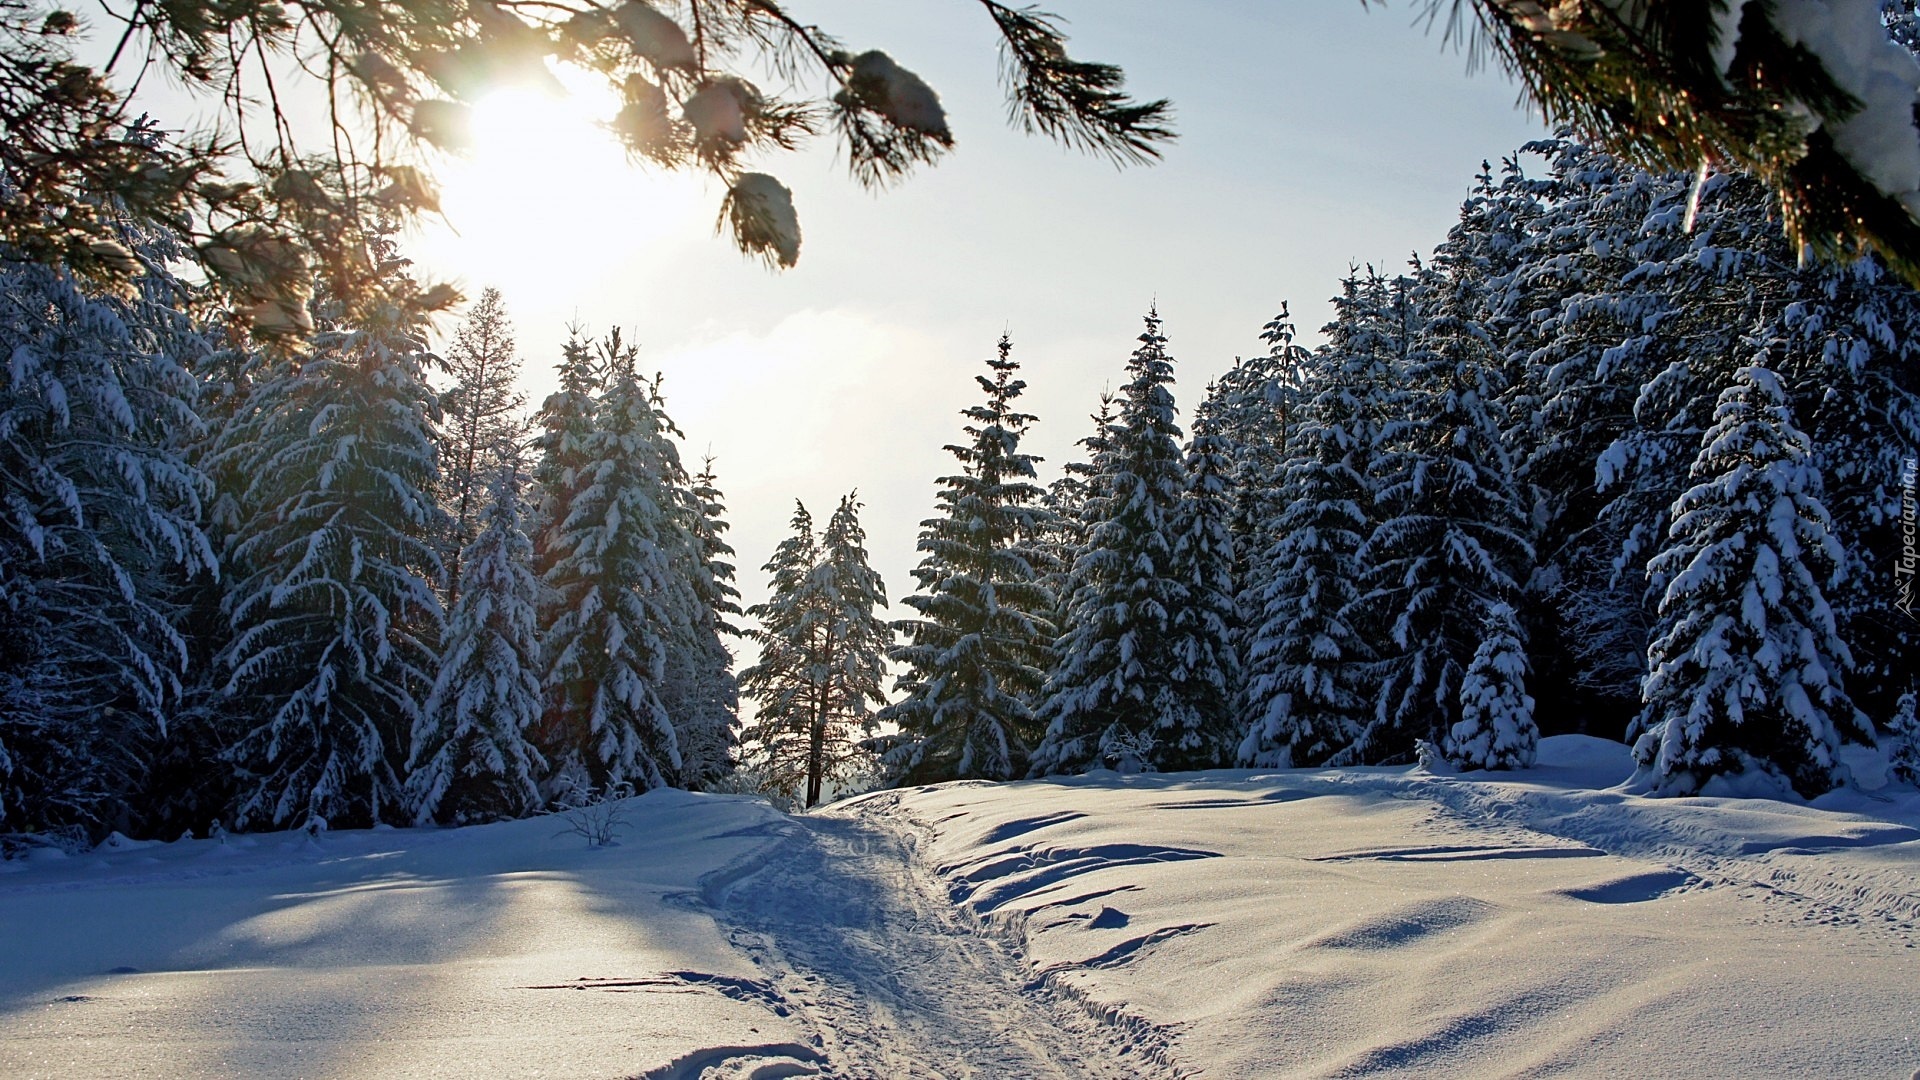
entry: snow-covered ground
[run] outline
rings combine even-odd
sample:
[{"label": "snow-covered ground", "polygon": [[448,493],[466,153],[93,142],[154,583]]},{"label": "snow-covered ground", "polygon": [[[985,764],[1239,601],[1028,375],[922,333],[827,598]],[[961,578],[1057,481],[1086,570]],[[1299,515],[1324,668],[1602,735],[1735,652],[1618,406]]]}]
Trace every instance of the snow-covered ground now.
[{"label": "snow-covered ground", "polygon": [[1499,778],[1438,776],[1398,769],[1089,777],[1012,785],[959,784],[870,795],[791,820],[750,799],[663,792],[630,801],[619,847],[591,850],[554,818],[466,829],[259,836],[104,849],[85,856],[0,865],[0,1076],[1177,1077],[1581,1075],[1906,1078],[1920,1069],[1920,793],[1839,793],[1810,806],[1742,799],[1648,800],[1610,790],[1627,772],[1619,744],[1568,736],[1545,741],[1540,768]]}]

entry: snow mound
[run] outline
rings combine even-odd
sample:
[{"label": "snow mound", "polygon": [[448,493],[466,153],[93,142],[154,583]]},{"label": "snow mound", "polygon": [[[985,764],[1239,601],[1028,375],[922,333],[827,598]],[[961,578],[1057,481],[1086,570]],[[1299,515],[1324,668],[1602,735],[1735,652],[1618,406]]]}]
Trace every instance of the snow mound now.
[{"label": "snow mound", "polygon": [[1606,787],[1623,779],[1635,769],[1630,748],[1623,743],[1598,737],[1577,734],[1551,736],[1540,740],[1536,767],[1590,773],[1599,778],[1611,776],[1611,780],[1593,786]]},{"label": "snow mound", "polygon": [[803,817],[785,817],[758,800],[661,791],[626,802],[621,846],[591,848],[553,817],[478,827],[232,836],[14,861],[0,887],[0,1075],[638,1076],[674,1080],[796,1076],[985,1076],[1168,1080],[1174,1077],[1604,1075],[1888,1077],[1919,1066],[1920,791],[1838,792],[1815,805],[1735,798],[1645,799],[1619,786],[1630,764],[1620,743],[1566,736],[1544,740],[1534,769],[1440,776],[1403,768],[1113,775],[1000,785],[961,783],[867,795]]},{"label": "snow mound", "polygon": [[28,861],[0,882],[0,1076],[172,1077],[325,1075],[346,1077],[697,1076],[722,1045],[761,1055],[759,1076],[817,1075],[818,1048],[746,991],[761,974],[705,917],[678,899],[698,891],[702,876],[769,846],[785,819],[760,800],[659,791],[628,802],[622,848],[590,849],[552,817],[462,829],[330,831],[316,842],[300,832],[192,840],[125,851],[110,846],[55,862]]},{"label": "snow mound", "polygon": [[1416,769],[1245,771],[1075,778],[991,788],[950,785],[871,796],[840,811],[870,822],[907,822],[920,833],[919,855],[962,908],[1025,956],[1039,984],[1077,993],[1088,1007],[1179,1035],[1169,1051],[1174,1069],[1211,1078],[1358,1075],[1467,1078],[1493,1075],[1886,1076],[1920,1065],[1920,1000],[1912,992],[1920,914],[1920,798],[1861,795],[1833,807],[1740,798],[1644,799],[1616,788],[1634,771],[1627,746],[1582,735],[1542,739],[1534,769],[1435,776]]}]

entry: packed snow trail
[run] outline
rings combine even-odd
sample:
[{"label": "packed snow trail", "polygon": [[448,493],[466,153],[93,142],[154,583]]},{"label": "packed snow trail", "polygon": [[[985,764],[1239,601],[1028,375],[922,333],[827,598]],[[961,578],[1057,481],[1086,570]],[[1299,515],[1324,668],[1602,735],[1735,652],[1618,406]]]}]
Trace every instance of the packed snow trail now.
[{"label": "packed snow trail", "polygon": [[830,810],[755,830],[783,834],[778,843],[708,875],[698,896],[684,897],[721,921],[731,944],[767,973],[756,993],[766,1007],[807,1031],[814,1055],[746,1048],[730,1055],[721,1047],[645,1074],[651,1079],[744,1076],[830,1076],[840,1080],[959,1080],[966,1077],[1143,1080],[1180,1075],[1169,1063],[1167,1034],[1125,1014],[1101,1015],[1034,978],[998,938],[966,920],[915,863],[913,835],[884,824]]}]

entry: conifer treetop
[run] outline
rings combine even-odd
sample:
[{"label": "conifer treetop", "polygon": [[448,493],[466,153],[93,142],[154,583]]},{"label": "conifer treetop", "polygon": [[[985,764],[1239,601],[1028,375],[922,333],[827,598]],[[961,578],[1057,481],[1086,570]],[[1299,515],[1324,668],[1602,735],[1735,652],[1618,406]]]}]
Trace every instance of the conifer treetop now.
[{"label": "conifer treetop", "polygon": [[946,447],[964,466],[963,473],[940,478],[939,516],[922,521],[918,547],[924,556],[913,572],[920,590],[903,601],[920,616],[894,624],[905,639],[889,656],[908,667],[895,686],[902,695],[881,717],[899,725],[902,733],[886,755],[890,769],[905,782],[918,783],[959,778],[1010,779],[1023,773],[1035,739],[1032,705],[1050,658],[1052,593],[1040,579],[1057,568],[1055,559],[1033,542],[1041,530],[1054,525],[1053,515],[1038,505],[1044,494],[1034,482],[1036,457],[1019,451],[1019,441],[1033,418],[1013,406],[1026,384],[1015,377],[1010,338],[1003,335],[987,364],[992,374],[974,377],[986,400],[962,410],[971,443]]}]

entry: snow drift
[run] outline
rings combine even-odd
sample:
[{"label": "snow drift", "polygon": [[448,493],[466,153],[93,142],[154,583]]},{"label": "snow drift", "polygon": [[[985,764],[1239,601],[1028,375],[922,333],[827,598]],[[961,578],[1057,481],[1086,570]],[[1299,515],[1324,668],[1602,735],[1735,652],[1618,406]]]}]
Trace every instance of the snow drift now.
[{"label": "snow drift", "polygon": [[301,834],[109,846],[83,856],[0,865],[0,1073],[9,1076],[833,1076],[837,1077],[1734,1076],[1908,1077],[1920,1064],[1920,793],[1840,791],[1811,805],[1734,798],[1646,799],[1616,788],[1631,769],[1624,746],[1589,738],[1544,739],[1537,767],[1516,773],[1439,776],[1405,768],[1089,776],[996,786],[972,781],[865,796],[793,819],[751,799],[658,792],[629,802],[621,846],[590,850],[551,818],[462,829]]}]

